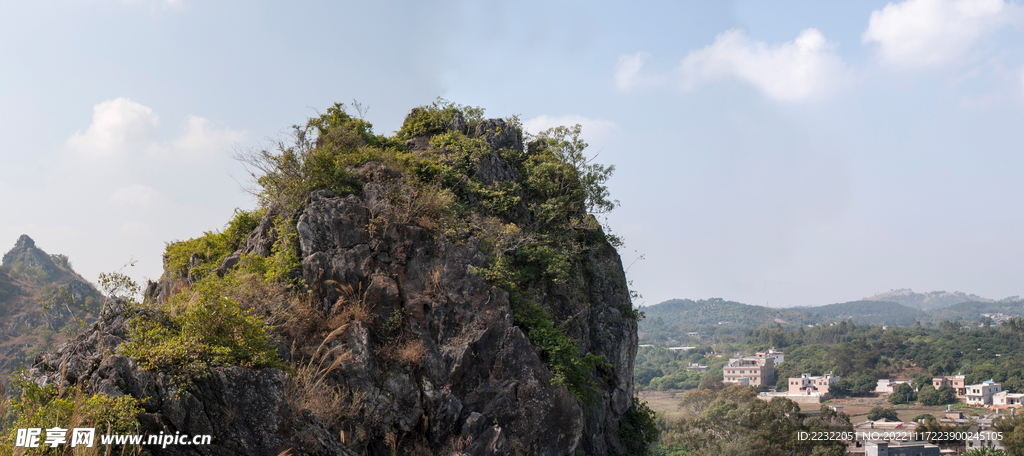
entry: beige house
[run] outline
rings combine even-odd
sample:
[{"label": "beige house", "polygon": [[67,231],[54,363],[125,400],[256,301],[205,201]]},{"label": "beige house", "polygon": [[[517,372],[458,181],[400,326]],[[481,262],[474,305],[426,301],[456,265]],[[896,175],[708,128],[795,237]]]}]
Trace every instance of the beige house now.
[{"label": "beige house", "polygon": [[723,368],[723,383],[733,383],[748,386],[758,386],[763,385],[770,386],[774,384],[774,357],[769,357],[763,358],[747,356],[745,357],[731,358],[728,364]]},{"label": "beige house", "polygon": [[961,398],[966,396],[966,390],[965,375],[959,375],[955,376],[933,377],[933,386],[936,390],[944,386],[951,388],[954,392],[956,396]]},{"label": "beige house", "polygon": [[822,376],[812,376],[806,373],[798,377],[790,377],[788,380],[788,391],[792,393],[796,392],[819,393],[823,394],[827,393],[831,384],[840,381],[840,377],[835,375],[831,372]]}]

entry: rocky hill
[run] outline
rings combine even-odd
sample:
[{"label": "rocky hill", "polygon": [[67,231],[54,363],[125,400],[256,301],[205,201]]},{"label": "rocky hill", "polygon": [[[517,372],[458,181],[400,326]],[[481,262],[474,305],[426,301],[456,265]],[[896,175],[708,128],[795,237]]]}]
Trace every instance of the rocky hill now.
[{"label": "rocky hill", "polygon": [[338,104],[296,131],[294,144],[247,156],[261,190],[261,207],[253,212],[239,211],[223,231],[167,245],[164,277],[145,286],[145,302],[138,302],[129,291],[112,289],[121,298],[106,302],[101,319],[87,334],[39,358],[31,370],[32,384],[126,399],[137,410],[138,424],[144,433],[213,434],[211,447],[177,445],[145,449],[159,455],[260,455],[439,454],[506,455],[643,454],[654,422],[633,400],[633,363],[637,348],[637,320],[615,243],[591,214],[613,208],[603,184],[612,170],[586,160],[578,129],[557,129],[525,141],[516,119],[483,119],[482,110],[440,102],[413,110],[396,136],[374,135],[367,122],[351,117]]},{"label": "rocky hill", "polygon": [[38,248],[29,236],[22,235],[11,250],[4,254],[0,268],[0,375],[6,376],[21,366],[28,366],[44,349],[64,342],[76,335],[79,329],[94,321],[103,296],[73,270],[67,257],[59,254],[51,255]]}]

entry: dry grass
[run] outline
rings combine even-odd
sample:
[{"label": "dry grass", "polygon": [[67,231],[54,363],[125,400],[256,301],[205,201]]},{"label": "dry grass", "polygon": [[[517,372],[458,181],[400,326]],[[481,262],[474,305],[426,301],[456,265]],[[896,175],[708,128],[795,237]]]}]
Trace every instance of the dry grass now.
[{"label": "dry grass", "polygon": [[386,431],[384,438],[384,442],[387,446],[389,450],[391,456],[396,456],[397,452],[397,448],[398,440],[396,433],[390,429]]},{"label": "dry grass", "polygon": [[431,269],[428,276],[428,285],[430,291],[436,294],[442,294],[445,290],[443,278],[443,266],[439,263]]},{"label": "dry grass", "polygon": [[344,392],[330,378],[330,374],[344,364],[353,361],[353,355],[341,345],[335,345],[332,349],[333,342],[347,331],[349,324],[342,324],[328,334],[314,352],[306,364],[295,367],[295,372],[290,378],[287,393],[292,409],[298,412],[307,410],[330,427],[338,423],[347,416],[354,415],[360,407],[358,398]]},{"label": "dry grass", "polygon": [[652,390],[645,390],[636,394],[641,400],[646,401],[647,405],[660,416],[668,418],[674,418],[682,415],[686,412],[681,408],[681,400],[685,391],[679,390],[658,391]]},{"label": "dry grass", "polygon": [[333,308],[333,313],[345,321],[354,322],[360,322],[366,324],[371,324],[375,316],[371,307],[365,301],[366,293],[361,284],[356,288],[348,284],[343,284],[333,281],[327,281],[330,285],[335,286],[341,295]]},{"label": "dry grass", "polygon": [[419,366],[425,355],[425,349],[421,340],[415,339],[411,339],[407,341],[397,350],[396,357],[398,362],[411,366]]},{"label": "dry grass", "polygon": [[392,228],[415,223],[423,227],[435,227],[439,221],[443,223],[455,198],[453,193],[438,184],[419,185],[401,178],[385,179],[376,174],[372,180],[364,186],[364,192],[368,195],[367,204],[371,217],[367,230],[373,236],[381,236]]},{"label": "dry grass", "polygon": [[440,454],[442,456],[461,456],[465,455],[464,451],[471,445],[473,440],[472,436],[459,435],[461,436],[454,437],[450,439],[445,447]]}]

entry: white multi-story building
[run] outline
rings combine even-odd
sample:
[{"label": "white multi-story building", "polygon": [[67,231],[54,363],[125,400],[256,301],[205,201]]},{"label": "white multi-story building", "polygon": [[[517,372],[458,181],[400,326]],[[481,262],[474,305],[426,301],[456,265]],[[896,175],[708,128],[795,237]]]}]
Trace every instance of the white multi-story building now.
[{"label": "white multi-story building", "polygon": [[991,380],[990,380],[974,385],[968,385],[966,388],[966,403],[970,405],[993,405],[993,396],[1001,390],[1001,385]]}]

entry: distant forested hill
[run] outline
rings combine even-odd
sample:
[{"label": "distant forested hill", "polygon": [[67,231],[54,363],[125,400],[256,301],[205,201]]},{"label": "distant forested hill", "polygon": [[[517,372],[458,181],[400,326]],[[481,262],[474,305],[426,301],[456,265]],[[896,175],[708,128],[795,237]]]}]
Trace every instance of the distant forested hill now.
[{"label": "distant forested hill", "polygon": [[984,314],[996,314],[1001,313],[1008,316],[1017,316],[1024,315],[1024,300],[1017,300],[1015,301],[983,302],[965,302],[940,309],[934,310],[930,312],[933,321],[952,321],[961,320],[965,322],[976,322],[982,319]]},{"label": "distant forested hill", "polygon": [[[910,307],[928,311],[942,308],[966,302],[978,302],[993,303],[998,301],[957,291],[952,292],[942,291],[933,291],[919,294],[911,289],[898,289],[882,293],[866,298],[867,301],[874,301],[895,302]],[[1003,301],[1011,301],[1019,299],[1016,295],[1002,300]]]},{"label": "distant forested hill", "polygon": [[746,328],[760,327],[766,323],[777,323],[785,325],[798,325],[805,324],[808,317],[805,313],[788,309],[778,309],[761,306],[749,305],[717,298],[713,298],[706,300],[675,299],[642,308],[648,320],[658,319],[665,324],[696,328],[705,325],[717,325]]},{"label": "distant forested hill", "polygon": [[814,320],[818,323],[825,323],[837,320],[846,320],[851,319],[858,324],[868,324],[910,326],[919,321],[925,322],[931,321],[933,317],[927,312],[892,302],[864,300],[813,307],[801,307],[786,309],[805,313],[809,319]]}]

